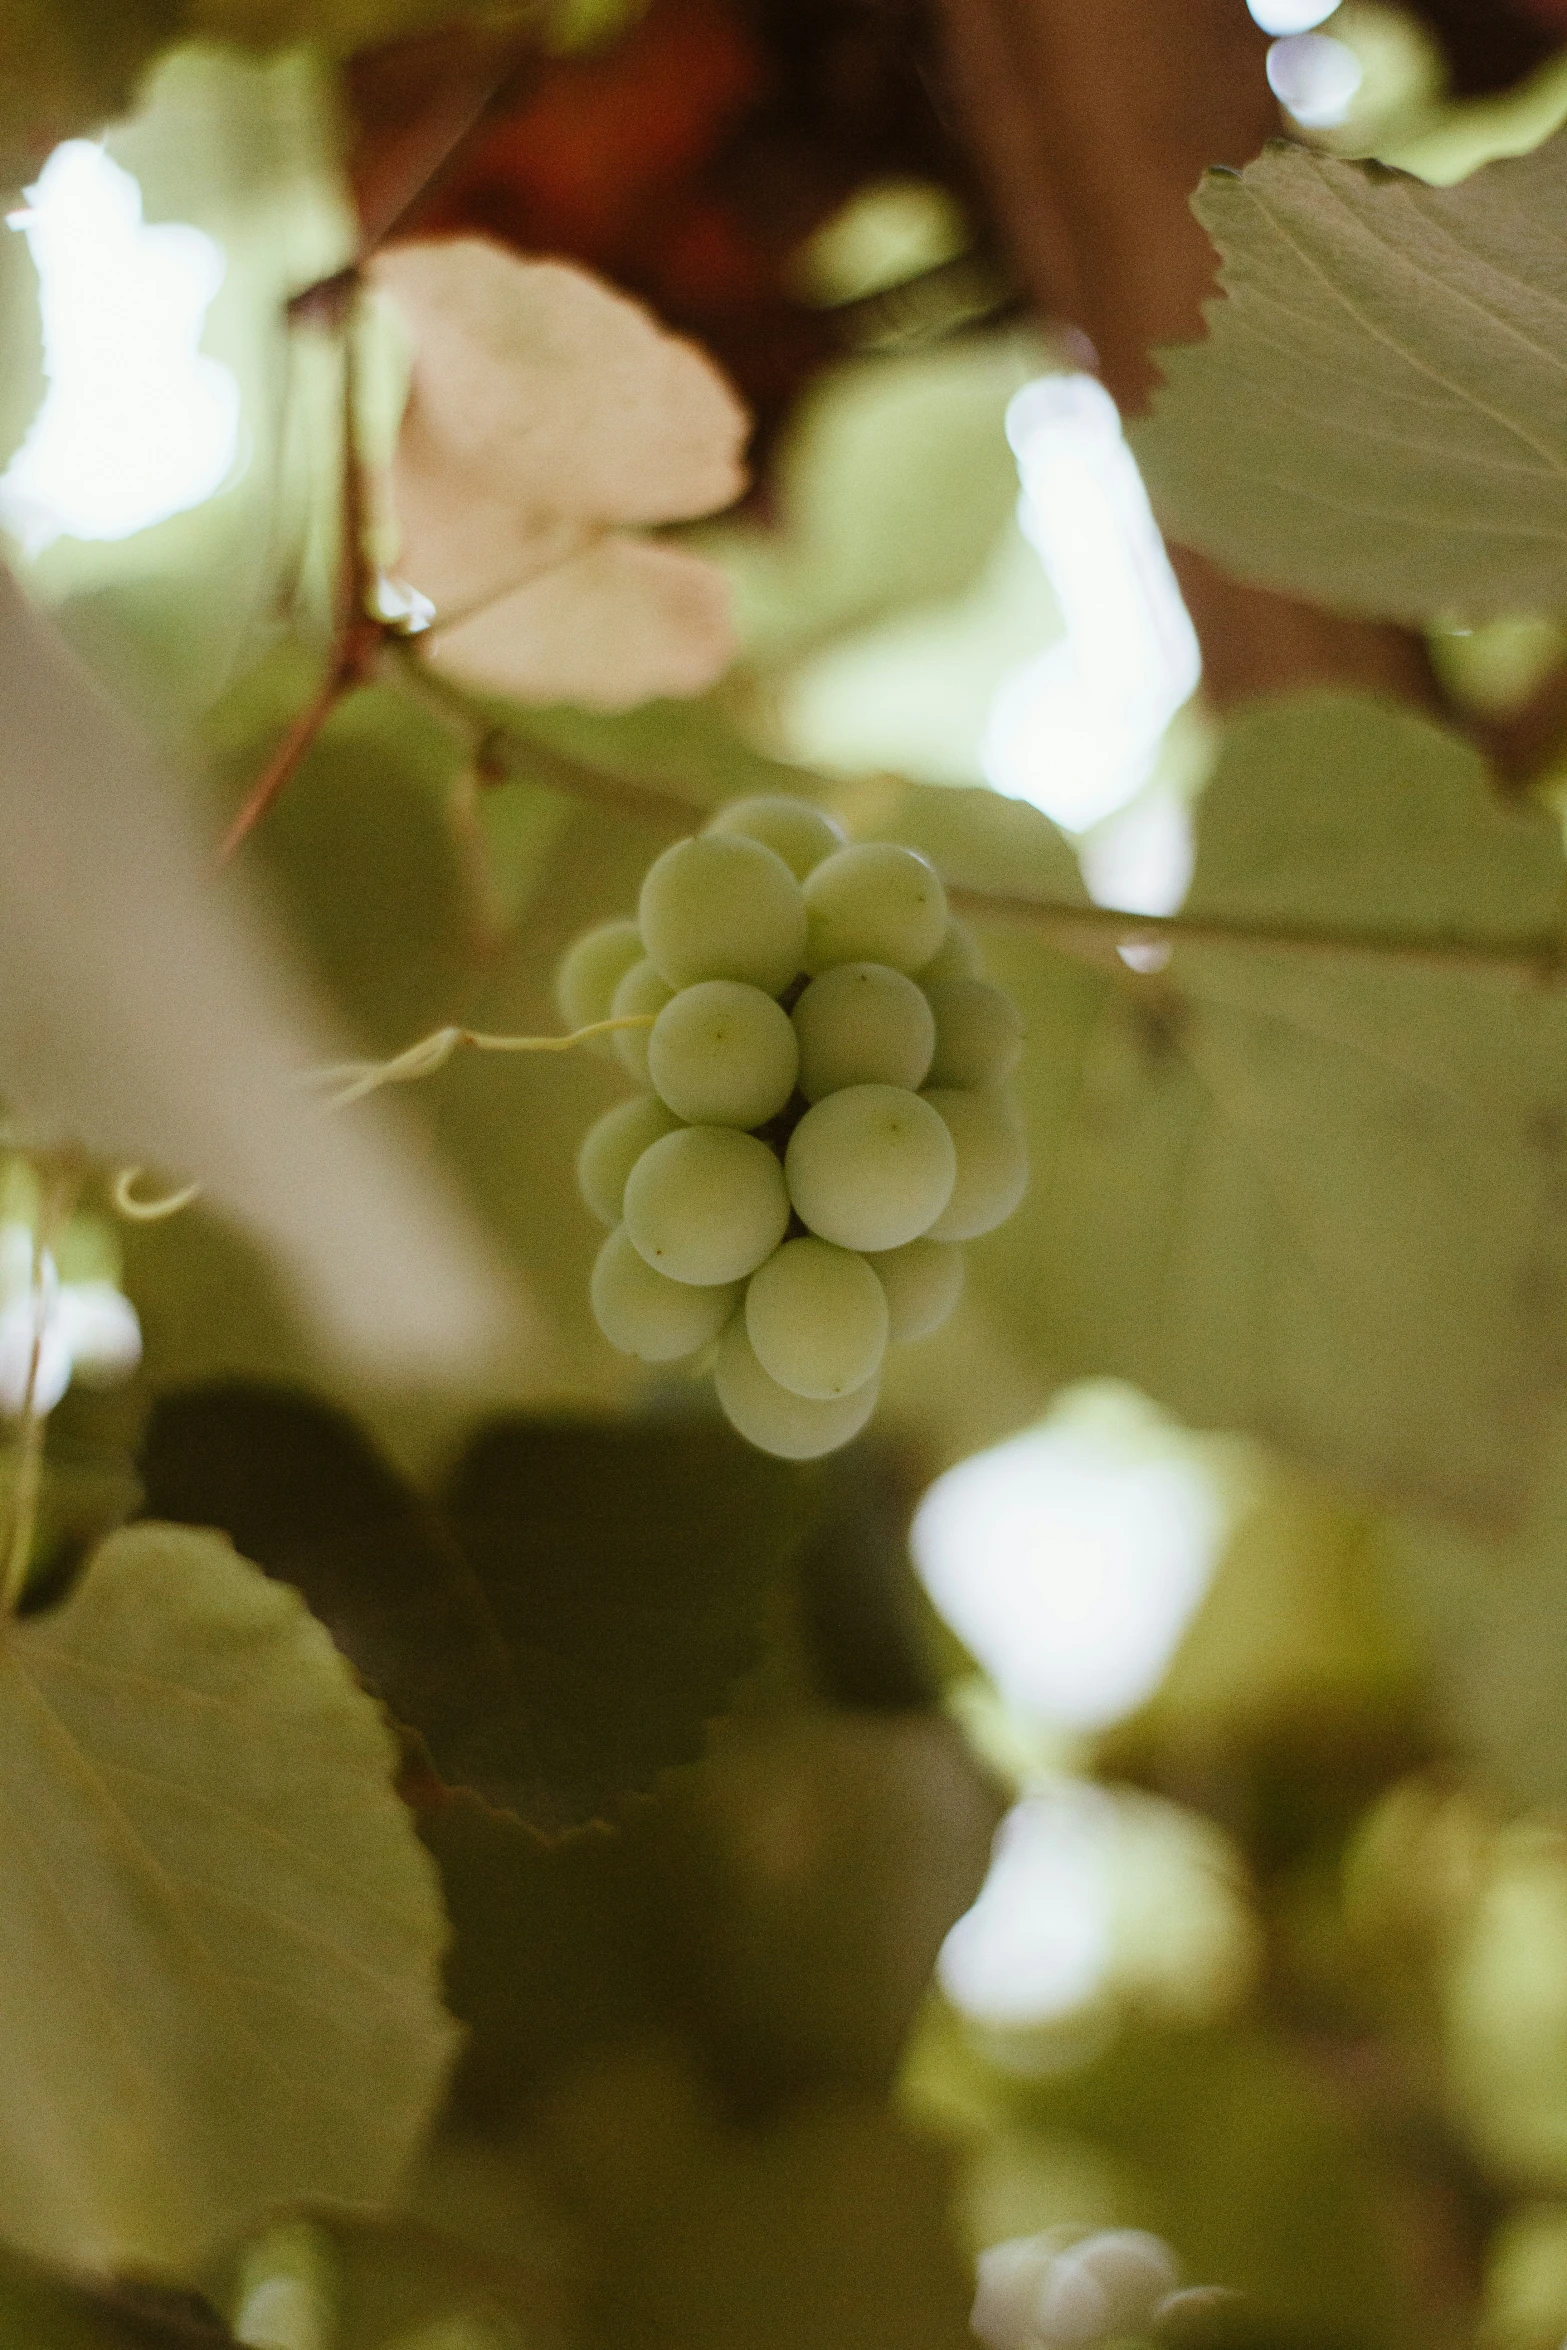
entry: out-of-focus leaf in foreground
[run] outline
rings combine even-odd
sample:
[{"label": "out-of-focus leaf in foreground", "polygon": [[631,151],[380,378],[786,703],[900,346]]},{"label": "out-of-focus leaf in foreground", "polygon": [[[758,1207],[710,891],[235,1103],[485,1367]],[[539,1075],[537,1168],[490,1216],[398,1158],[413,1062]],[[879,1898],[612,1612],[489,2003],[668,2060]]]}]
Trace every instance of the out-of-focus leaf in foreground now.
[{"label": "out-of-focus leaf in foreground", "polygon": [[374,2205],[389,2197],[441,2090],[456,2038],[437,1991],[444,1922],[431,1871],[391,1785],[396,1751],[377,1711],[302,1605],[208,1534],[148,1524],[111,1537],[60,1609],[16,1628],[0,1661],[0,1767],[6,1895],[0,1939],[0,2181],[8,2236],[32,2252],[86,2266],[186,2273],[217,2238],[255,2224],[273,2204],[315,2196]]},{"label": "out-of-focus leaf in foreground", "polygon": [[30,2350],[234,2350],[233,2337],[205,2301],[181,2291],[167,2292],[129,2281],[111,2282],[64,2276],[0,2246],[0,2339]]},{"label": "out-of-focus leaf in foreground", "polygon": [[9,1101],[104,1156],[146,1160],[194,1181],[271,1249],[337,1345],[368,1363],[447,1374],[484,1352],[496,1336],[500,1310],[491,1271],[434,1170],[420,1165],[388,1119],[325,1116],[298,1083],[304,1069],[331,1057],[328,1040],[239,894],[220,895],[165,783],[133,728],[3,573],[0,580],[0,826],[4,829],[0,1080]]},{"label": "out-of-focus leaf in foreground", "polygon": [[1510,610],[1556,607],[1567,579],[1567,462],[1554,426],[1567,350],[1567,141],[1559,137],[1528,157],[1496,163],[1449,190],[1277,144],[1241,173],[1210,173],[1194,206],[1222,252],[1225,299],[1210,308],[1207,341],[1161,354],[1167,387],[1134,442],[1167,527],[1235,572],[1339,609],[1420,621],[1444,612],[1480,619]]},{"label": "out-of-focus leaf in foreground", "polygon": [[710,563],[623,530],[705,514],[732,501],[743,485],[744,411],[715,367],[692,345],[663,331],[641,307],[566,263],[523,261],[484,241],[470,239],[396,247],[374,262],[373,276],[411,324],[415,340],[412,389],[395,460],[393,490],[403,536],[399,566],[438,609],[426,656],[450,677],[535,702],[567,700],[615,710],[663,694],[698,693],[713,682],[733,653],[726,580]]},{"label": "out-of-focus leaf in foreground", "polygon": [[406,1491],[347,1418],[304,1398],[238,1383],[166,1398],[155,1415],[143,1458],[150,1509],[185,1522],[220,1525],[269,1572],[294,1583],[399,1718],[423,1736],[439,1774],[551,1835],[614,1808],[669,1765],[695,1759],[736,1678],[758,1657],[767,1592],[807,1527],[809,1479],[749,1449],[715,1421],[498,1422],[475,1441],[434,1510]]},{"label": "out-of-focus leaf in foreground", "polygon": [[[991,1294],[1016,1300],[1068,1371],[1126,1376],[1194,1424],[1241,1429],[1380,1491],[1470,1523],[1510,1521],[1525,1508],[1567,1369],[1560,1324],[1567,1267],[1566,999],[1521,972],[1244,945],[1180,945],[1166,973],[1106,981],[1074,974],[1033,946],[1001,950],[1029,1028],[1035,1183],[1031,1206],[974,1257]],[[1538,811],[1508,811],[1488,795],[1478,756],[1425,721],[1358,698],[1318,694],[1246,715],[1231,728],[1201,812],[1192,915],[1497,943],[1550,938],[1560,922],[1564,866],[1555,829]]]}]

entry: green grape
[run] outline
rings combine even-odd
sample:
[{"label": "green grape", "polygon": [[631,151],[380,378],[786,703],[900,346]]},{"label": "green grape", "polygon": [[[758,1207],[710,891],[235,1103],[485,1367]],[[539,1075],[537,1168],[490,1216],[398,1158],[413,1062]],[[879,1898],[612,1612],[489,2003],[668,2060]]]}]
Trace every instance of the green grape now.
[{"label": "green grape", "polygon": [[603,1223],[613,1226],[621,1223],[624,1187],[633,1166],[651,1144],[679,1128],[682,1121],[652,1094],[639,1095],[615,1105],[588,1130],[577,1153],[578,1188],[590,1209]]},{"label": "green grape", "polygon": [[[611,1016],[658,1015],[672,999],[674,991],[662,978],[650,960],[644,959],[632,965],[617,984],[611,1002]],[[651,1029],[628,1029],[614,1034],[611,1040],[616,1054],[632,1077],[645,1088],[651,1085],[648,1056]]]},{"label": "green grape", "polygon": [[760,842],[737,834],[710,833],[674,844],[655,861],[644,879],[639,904],[639,926],[650,958],[673,989],[716,978],[744,981],[771,995],[780,994],[802,967],[806,935],[806,909],[800,885],[782,858]]},{"label": "green grape", "polygon": [[889,1311],[889,1343],[905,1343],[931,1334],[947,1320],[957,1303],[964,1285],[965,1261],[960,1245],[921,1236],[899,1248],[870,1255],[866,1260],[882,1283]]},{"label": "green grape", "polygon": [[878,1387],[874,1377],[851,1394],[826,1401],[807,1399],[791,1392],[769,1376],[757,1359],[746,1332],[744,1315],[736,1315],[724,1331],[713,1376],[720,1406],[736,1430],[757,1448],[793,1461],[815,1458],[840,1448],[860,1432],[874,1411]]},{"label": "green grape", "polygon": [[949,979],[979,977],[983,975],[983,959],[978,941],[970,927],[956,916],[949,915],[947,934],[937,954],[916,974],[921,985],[927,987]]},{"label": "green grape", "polygon": [[831,1401],[861,1388],[879,1369],[888,1339],[889,1313],[885,1291],[864,1257],[809,1236],[786,1242],[752,1277],[746,1292],[745,1325],[756,1359],[771,1378],[797,1396]]},{"label": "green grape", "polygon": [[792,1016],[799,1047],[799,1088],[812,1104],[828,1094],[856,1085],[881,1083],[916,1091],[927,1079],[935,1043],[935,1021],[927,998],[911,979],[883,964],[859,962],[837,965],[812,981],[801,994]]},{"label": "green grape", "polygon": [[973,1090],[1003,1083],[1014,1072],[1022,1051],[1022,1020],[1016,1006],[1001,990],[978,978],[956,978],[924,984],[935,1019],[935,1050],[929,1069],[929,1083],[937,1087]]},{"label": "green grape", "polygon": [[1026,1139],[1016,1109],[1005,1094],[992,1090],[974,1092],[932,1087],[919,1098],[939,1112],[956,1147],[956,1174],[949,1202],[927,1229],[932,1240],[963,1241],[985,1234],[1009,1218],[1025,1192],[1028,1176]]},{"label": "green grape", "polygon": [[707,829],[711,833],[737,834],[757,840],[780,856],[800,882],[818,864],[844,844],[842,829],[825,812],[800,799],[778,795],[762,795],[731,802],[719,811]]},{"label": "green grape", "polygon": [[650,1145],[626,1181],[624,1197],[625,1228],[648,1265],[678,1281],[706,1287],[745,1278],[773,1253],[787,1230],[789,1209],[783,1171],[773,1153],[759,1140],[733,1127],[687,1126]]},{"label": "green grape", "polygon": [[849,1250],[879,1251],[897,1247],[928,1231],[948,1203],[956,1176],[956,1153],[944,1119],[920,1095],[892,1086],[870,1083],[829,1095],[806,1112],[790,1139],[785,1162],[789,1196],[810,1231]]},{"label": "green grape", "polygon": [[739,1295],[738,1284],[692,1286],[672,1279],[648,1266],[622,1225],[606,1238],[597,1256],[589,1283],[592,1310],[603,1334],[619,1350],[650,1362],[671,1362],[690,1356],[716,1337],[733,1310]]},{"label": "green grape", "polygon": [[815,868],[803,886],[810,921],[804,967],[814,973],[839,964],[861,961],[880,963],[910,975],[929,964],[942,945],[948,922],[944,887],[933,867],[914,850],[888,843],[863,843],[840,849]]},{"label": "green grape", "polygon": [[765,1124],[785,1107],[794,1089],[799,1053],[789,1017],[771,996],[743,982],[720,980],[699,983],[678,992],[659,1014],[648,1041],[648,1069],[656,1091],[679,1117],[693,1123],[751,1128]]},{"label": "green grape", "polygon": [[557,1008],[567,1029],[573,1031],[610,1016],[610,1008],[619,980],[646,955],[634,920],[625,919],[599,924],[576,939],[563,956],[555,973],[554,992]]}]

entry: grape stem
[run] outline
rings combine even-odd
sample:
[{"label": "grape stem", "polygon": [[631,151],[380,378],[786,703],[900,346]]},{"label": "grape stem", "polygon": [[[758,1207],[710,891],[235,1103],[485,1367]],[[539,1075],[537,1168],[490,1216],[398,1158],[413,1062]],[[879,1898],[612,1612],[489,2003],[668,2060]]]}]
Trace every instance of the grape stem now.
[{"label": "grape stem", "polygon": [[349,1106],[385,1085],[417,1081],[440,1070],[461,1046],[497,1053],[566,1052],[591,1039],[621,1031],[653,1027],[656,1014],[628,1014],[597,1021],[562,1036],[518,1036],[484,1033],[453,1025],[439,1029],[387,1061],[350,1062],[307,1072],[304,1082],[324,1088],[330,1109]]}]

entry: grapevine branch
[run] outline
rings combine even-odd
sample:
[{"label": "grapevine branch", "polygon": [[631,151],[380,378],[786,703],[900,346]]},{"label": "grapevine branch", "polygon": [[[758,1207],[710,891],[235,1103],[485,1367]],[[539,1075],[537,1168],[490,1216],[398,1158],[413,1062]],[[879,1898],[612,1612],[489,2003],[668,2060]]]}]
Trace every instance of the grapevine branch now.
[{"label": "grapevine branch", "polygon": [[1229,947],[1378,962],[1393,966],[1513,974],[1550,986],[1567,975],[1567,933],[1555,932],[1492,940],[1452,933],[1424,935],[1381,929],[1251,921],[1215,915],[1183,913],[1161,916],[1129,913],[1109,907],[956,887],[948,889],[949,901],[958,912],[1032,927],[1065,946],[1074,939],[1126,946],[1154,944]]}]

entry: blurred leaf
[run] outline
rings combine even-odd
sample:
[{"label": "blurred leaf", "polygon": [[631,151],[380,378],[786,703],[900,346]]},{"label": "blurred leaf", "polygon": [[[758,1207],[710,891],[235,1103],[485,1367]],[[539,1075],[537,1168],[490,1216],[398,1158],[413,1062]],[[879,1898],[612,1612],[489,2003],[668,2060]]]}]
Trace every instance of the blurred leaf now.
[{"label": "blurred leaf", "polygon": [[370,274],[408,322],[415,348],[412,400],[398,453],[395,482],[412,579],[438,602],[466,610],[534,575],[553,552],[558,527],[666,524],[728,506],[745,486],[739,455],[748,421],[724,378],[694,344],[663,329],[647,309],[574,264],[524,260],[491,239],[399,242],[374,260]]},{"label": "blurred leaf", "polygon": [[1009,520],[972,583],[951,598],[902,610],[836,637],[769,682],[764,701],[770,731],[794,758],[838,772],[893,771],[934,784],[971,787],[983,782],[982,753],[993,698],[1005,675],[1061,637],[1060,612],[1037,554]]},{"label": "blurred leaf", "polygon": [[696,543],[723,562],[735,583],[739,626],[748,661],[768,670],[838,632],[913,609],[944,605],[973,587],[1011,519],[1017,496],[1016,470],[1003,425],[1010,397],[1049,360],[1033,335],[1010,334],[962,341],[932,354],[858,362],[819,376],[798,409],[774,469],[775,523],[765,528],[748,521],[696,533]]},{"label": "blurred leaf", "polygon": [[233,2350],[231,2335],[208,2305],[193,2297],[127,2282],[111,2283],[57,2274],[0,2246],[0,2338],[20,2350]]},{"label": "blurred leaf", "polygon": [[676,1786],[647,1833],[653,1871],[680,1891],[665,1909],[666,1962],[676,2011],[732,2092],[754,2101],[799,2084],[833,2083],[877,2092],[888,2088],[919,2008],[943,1937],[980,1891],[1001,1806],[950,1724],[929,1714],[844,1712],[734,1727],[708,1764]]},{"label": "blurred leaf", "polygon": [[[465,2230],[441,2227],[405,2208],[374,2220],[327,2207],[278,2231],[285,2236],[303,2236],[330,2291],[330,2317],[324,2330],[307,2336],[312,2350],[437,2350],[562,2350],[569,2338],[571,2288],[559,2271],[560,2223],[547,2233],[537,2223],[554,2217],[538,2207],[527,2214],[543,2241],[517,2241],[524,2200],[515,2193],[510,2199],[511,2241],[481,2245]],[[214,2298],[228,2309],[236,2306],[255,2264],[267,2275],[264,2238],[215,2266]],[[292,2350],[297,2337],[274,2318],[275,2335],[265,2319],[243,2337],[261,2350]],[[468,2177],[494,2193],[484,2165],[469,2164]]]},{"label": "blurred leaf", "polygon": [[151,1510],[186,1523],[219,1524],[269,1572],[294,1584],[399,1719],[423,1735],[438,1773],[551,1834],[591,1819],[703,1749],[705,1724],[758,1653],[768,1590],[806,1530],[811,1480],[747,1448],[715,1419],[588,1423],[499,1422],[477,1439],[453,1475],[438,1513],[406,1491],[347,1417],[306,1398],[237,1384],[163,1399],[150,1427],[142,1465]]},{"label": "blurred leaf", "polygon": [[1383,1546],[1397,1592],[1431,1659],[1438,1708],[1447,1734],[1468,1762],[1505,1797],[1521,1805],[1567,1806],[1567,1658],[1560,1636],[1563,1579],[1567,1564],[1567,1446],[1559,1436],[1550,1448],[1541,1488],[1525,1521],[1509,1541],[1488,1544],[1459,1528],[1401,1517],[1386,1522]]},{"label": "blurred leaf", "polygon": [[211,1536],[147,1524],[110,1537],[61,1609],[17,1628],[0,1663],[0,1743],[7,1789],[5,1962],[0,1970],[4,2199],[7,2231],[29,2250],[80,2263],[185,2272],[218,2235],[255,2223],[271,2204],[313,2194],[372,2204],[389,2195],[442,2086],[455,2036],[437,1996],[437,1961],[445,1929],[430,1870],[390,1784],[395,1751],[379,1717],[301,1606]]},{"label": "blurred leaf", "polygon": [[143,1159],[205,1185],[213,1203],[271,1249],[340,1353],[382,1366],[417,1356],[427,1376],[470,1371],[504,1319],[491,1263],[430,1166],[386,1120],[323,1120],[299,1092],[299,1070],[327,1058],[331,1039],[288,970],[250,895],[215,892],[196,828],[123,712],[100,690],[6,573],[0,572],[0,652],[11,753],[0,780],[5,836],[5,987],[0,999],[0,1072],[11,1104],[112,1160]]},{"label": "blurred leaf", "polygon": [[[1166,974],[1096,981],[1019,947],[999,963],[1026,1013],[1024,1080],[1036,1171],[1030,1202],[972,1257],[989,1296],[1012,1301],[1066,1371],[1127,1377],[1190,1423],[1252,1432],[1297,1457],[1458,1519],[1500,1524],[1525,1508],[1567,1366],[1559,1328],[1567,1277],[1562,1090],[1567,1070],[1567,1005],[1523,976],[1318,953],[1181,945]],[[1507,942],[1555,933],[1564,872],[1556,831],[1540,813],[1506,810],[1487,795],[1479,757],[1423,720],[1365,700],[1317,694],[1244,715],[1231,726],[1202,810],[1191,914]]]},{"label": "blurred leaf", "polygon": [[1560,243],[1567,202],[1567,143],[1558,138],[1523,160],[1500,162],[1447,191],[1278,142],[1242,172],[1210,172],[1194,206],[1222,252],[1225,299],[1210,309],[1207,340],[1160,354],[1167,387],[1133,440],[1168,529],[1234,572],[1338,609],[1420,621],[1448,611],[1474,619],[1560,603],[1567,566],[1567,481],[1553,424],[1567,349],[1567,287]]},{"label": "blurred leaf", "polygon": [[441,1505],[465,1559],[485,1592],[528,1699],[534,1764],[527,1814],[548,1831],[592,1815],[667,1766],[701,1754],[706,1719],[721,1710],[734,1682],[760,1654],[763,1611],[772,1583],[805,1535],[813,1505],[813,1478],[753,1451],[713,1418],[670,1418],[628,1422],[500,1422],[477,1437],[445,1486]]},{"label": "blurred leaf", "polygon": [[526,2148],[577,2223],[588,2255],[595,2337],[634,2350],[881,2350],[965,2350],[970,2287],[948,2238],[949,2159],[900,2125],[878,2101],[838,2094],[797,2099],[762,2124],[737,2125],[724,2114],[693,2068],[668,2046],[649,2043],[586,2064],[554,2091],[527,2135]]},{"label": "blurred leaf", "polygon": [[110,116],[123,113],[131,103],[137,82],[160,49],[177,34],[182,0],[14,0],[0,29],[0,191],[21,188],[60,139],[94,131]]},{"label": "blurred leaf", "polygon": [[[1438,2337],[1421,2299],[1417,2256],[1399,2234],[1410,2182],[1375,2133],[1304,2057],[1248,2021],[1200,2031],[1128,2031],[1067,2069],[1030,2078],[989,2069],[951,2011],[935,2006],[911,2058],[906,2089],[914,2109],[946,2114],[973,2145],[974,2219],[999,2206],[1018,2233],[1080,2216],[1057,2206],[1059,2166],[1040,2165],[1033,2191],[1045,2199],[1030,2209],[1030,2149],[1077,2148],[1085,2174],[1096,2155],[1115,2199],[1111,2209],[1086,2214],[1100,2223],[1147,2228],[1170,2244],[1188,2281],[1227,2286],[1246,2295],[1256,2340],[1331,2350],[1418,2350]],[[1006,2161],[1016,2168],[1010,2194],[1001,2171]]]}]

